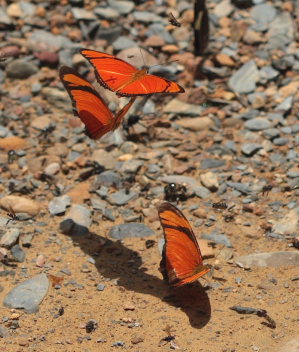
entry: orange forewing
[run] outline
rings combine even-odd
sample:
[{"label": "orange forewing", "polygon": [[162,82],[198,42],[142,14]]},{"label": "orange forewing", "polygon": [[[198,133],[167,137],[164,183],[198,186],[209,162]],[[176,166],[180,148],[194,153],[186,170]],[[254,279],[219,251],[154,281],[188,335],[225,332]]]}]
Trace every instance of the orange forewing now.
[{"label": "orange forewing", "polygon": [[116,129],[120,125],[121,121],[135,100],[135,98],[133,98],[114,116],[106,104],[91,84],[77,73],[70,67],[64,66],[60,68],[60,78],[72,101],[75,113],[85,125],[88,136],[93,139],[98,139],[107,133]]},{"label": "orange forewing", "polygon": [[203,265],[202,255],[193,231],[188,221],[179,209],[169,203],[165,202],[159,206],[158,210],[161,223],[164,232],[165,242],[162,260],[160,264],[160,269],[165,279],[167,279],[170,284],[177,287],[193,282],[208,272],[212,268],[208,265]]},{"label": "orange forewing", "polygon": [[130,96],[149,95],[157,93],[180,93],[184,92],[184,89],[176,83],[172,81],[153,75],[148,74],[146,69],[139,70],[130,64],[112,55],[88,49],[82,49],[81,53],[93,66],[95,70],[97,79],[101,85],[121,96]]}]

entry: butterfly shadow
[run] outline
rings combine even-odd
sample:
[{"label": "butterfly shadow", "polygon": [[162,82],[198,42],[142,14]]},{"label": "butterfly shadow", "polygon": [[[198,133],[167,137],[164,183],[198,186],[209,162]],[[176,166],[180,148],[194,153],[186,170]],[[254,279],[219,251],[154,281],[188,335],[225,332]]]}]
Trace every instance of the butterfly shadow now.
[{"label": "butterfly shadow", "polygon": [[104,277],[113,280],[117,280],[118,286],[122,286],[127,290],[141,293],[157,297],[171,306],[178,307],[188,316],[191,326],[195,328],[201,328],[205,326],[210,319],[211,313],[211,308],[209,299],[206,291],[198,282],[178,289],[169,287],[167,283],[161,279],[157,277],[147,273],[146,263],[143,264],[142,259],[138,252],[126,247],[119,241],[114,241],[90,232],[87,236],[71,236],[74,244],[79,246],[86,254],[95,260],[95,265],[99,273]]}]

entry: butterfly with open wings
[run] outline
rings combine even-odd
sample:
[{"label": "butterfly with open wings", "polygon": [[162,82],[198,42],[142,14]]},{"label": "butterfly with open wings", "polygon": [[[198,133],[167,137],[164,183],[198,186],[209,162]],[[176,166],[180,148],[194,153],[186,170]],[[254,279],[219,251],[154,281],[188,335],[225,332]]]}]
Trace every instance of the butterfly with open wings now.
[{"label": "butterfly with open wings", "polygon": [[83,49],[80,52],[91,64],[94,68],[98,82],[104,87],[114,92],[119,96],[126,96],[133,97],[131,96],[149,95],[159,93],[182,93],[185,91],[183,87],[174,82],[158,76],[148,74],[148,69],[146,68],[139,70],[125,61],[111,55],[93,50]]}]

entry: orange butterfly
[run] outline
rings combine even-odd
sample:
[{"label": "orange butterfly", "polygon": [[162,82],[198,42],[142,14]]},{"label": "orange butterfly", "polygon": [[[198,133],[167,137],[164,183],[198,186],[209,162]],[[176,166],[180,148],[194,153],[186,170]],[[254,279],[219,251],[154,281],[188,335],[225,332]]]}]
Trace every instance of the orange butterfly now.
[{"label": "orange butterfly", "polygon": [[139,70],[130,64],[112,55],[88,49],[82,49],[80,52],[93,66],[95,70],[98,82],[104,87],[114,92],[119,96],[128,96],[149,95],[157,93],[183,93],[185,90],[175,82],[153,75],[148,74],[148,69],[146,68]]},{"label": "orange butterfly", "polygon": [[72,101],[74,109],[74,114],[80,118],[85,125],[87,134],[91,139],[97,139],[109,132],[118,128],[124,116],[128,111],[136,98],[133,98],[114,116],[106,104],[91,84],[71,68],[66,66],[60,67],[60,78]]},{"label": "orange butterfly", "polygon": [[171,285],[178,287],[193,282],[211,270],[211,265],[204,265],[200,249],[193,231],[187,219],[178,208],[167,202],[160,204],[158,209],[160,220],[164,232],[165,244],[163,250],[163,256],[160,265],[160,271],[162,272],[164,279],[168,281]]}]

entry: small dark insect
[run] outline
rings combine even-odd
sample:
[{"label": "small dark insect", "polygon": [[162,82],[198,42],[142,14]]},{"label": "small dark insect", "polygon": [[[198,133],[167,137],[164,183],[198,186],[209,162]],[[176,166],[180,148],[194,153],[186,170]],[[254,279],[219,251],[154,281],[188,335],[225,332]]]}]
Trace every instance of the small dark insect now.
[{"label": "small dark insect", "polygon": [[58,313],[61,317],[64,313],[64,307],[60,307],[58,311]]},{"label": "small dark insect", "polygon": [[215,202],[217,203],[213,203],[212,206],[214,209],[224,210],[227,209],[228,205],[224,202]]},{"label": "small dark insect", "polygon": [[172,326],[168,325],[162,330],[165,331],[167,334],[167,336],[161,339],[159,343],[159,346],[163,346],[169,342],[173,341],[174,339],[175,341],[175,336],[173,334],[172,330]]},{"label": "small dark insect", "polygon": [[294,248],[299,249],[299,236],[297,237],[296,237],[291,240],[291,244]]},{"label": "small dark insect", "polygon": [[9,150],[7,154],[7,158],[8,158],[7,160],[8,164],[12,164],[17,158],[17,155],[15,151],[13,150]]},{"label": "small dark insect", "polygon": [[164,187],[164,198],[165,200],[170,202],[174,202],[179,200],[184,201],[187,199],[187,189],[185,185],[170,183]]},{"label": "small dark insect", "polygon": [[11,206],[9,206],[9,213],[8,211],[7,215],[9,218],[6,223],[7,226],[9,222],[12,221],[18,221],[20,220],[17,215],[16,215],[14,210],[13,210]]},{"label": "small dark insect", "polygon": [[91,320],[87,322],[85,328],[87,333],[90,333],[96,330],[98,326],[98,325],[97,321],[93,320]]},{"label": "small dark insect", "polygon": [[171,12],[170,11],[168,18],[169,23],[173,25],[173,26],[180,27],[181,27],[181,23],[177,20]]},{"label": "small dark insect", "polygon": [[276,327],[276,323],[268,314],[266,310],[261,309],[257,311],[257,315],[260,317],[264,317],[267,321],[268,322],[263,324],[266,325],[273,329],[277,328]]},{"label": "small dark insect", "polygon": [[86,180],[92,176],[98,174],[103,173],[101,172],[105,171],[105,167],[101,165],[97,162],[95,161],[91,161],[93,162],[88,162],[86,165],[89,169],[85,171],[80,174],[76,181],[80,181],[81,182]]},{"label": "small dark insect", "polygon": [[145,245],[147,249],[148,249],[154,246],[156,242],[153,240],[146,240]]},{"label": "small dark insect", "polygon": [[226,222],[230,222],[234,220],[235,218],[235,213],[228,213],[224,215],[224,221]]},{"label": "small dark insect", "polygon": [[57,276],[50,274],[48,274],[48,277],[51,282],[52,286],[52,287],[59,286],[60,286],[62,282],[64,279],[63,277]]},{"label": "small dark insect", "polygon": [[265,185],[264,187],[263,185],[262,192],[263,197],[264,195],[268,195],[271,190],[272,190],[273,186],[271,185]]},{"label": "small dark insect", "polygon": [[47,138],[49,134],[53,132],[54,131],[56,127],[53,125],[49,125],[49,126],[41,130],[39,134],[38,133],[38,137],[42,137]]}]

